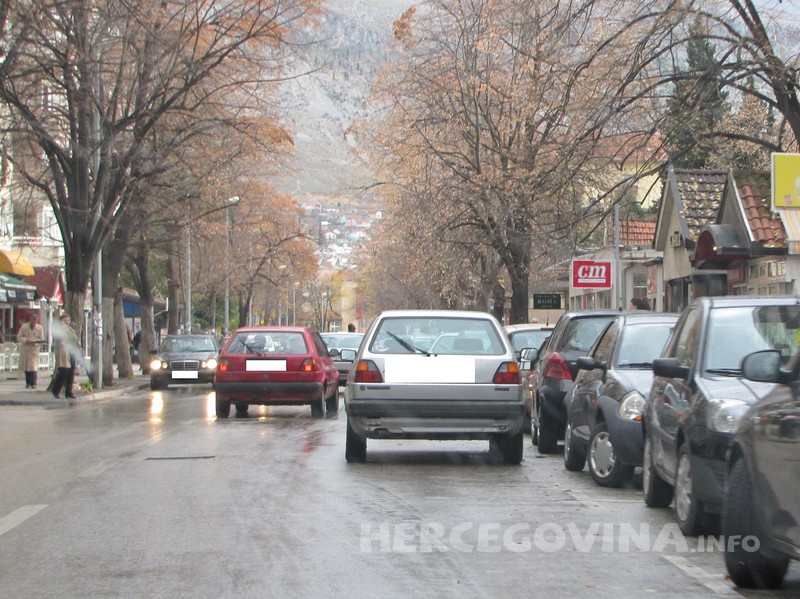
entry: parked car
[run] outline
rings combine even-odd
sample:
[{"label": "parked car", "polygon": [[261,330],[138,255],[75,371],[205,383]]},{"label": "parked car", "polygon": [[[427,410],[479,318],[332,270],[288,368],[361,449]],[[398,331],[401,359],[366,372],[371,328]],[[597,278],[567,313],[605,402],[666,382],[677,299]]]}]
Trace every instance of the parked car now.
[{"label": "parked car", "polygon": [[219,347],[214,336],[210,335],[167,335],[162,341],[158,349],[154,352],[150,365],[150,388],[154,390],[165,389],[172,384],[185,384],[212,383],[216,372],[219,353]]},{"label": "parked car", "polygon": [[530,348],[534,348],[539,349],[546,340],[552,333],[554,329],[554,325],[535,323],[521,323],[523,324],[507,325],[504,328],[511,342],[518,360],[521,358],[520,354],[523,349]]},{"label": "parked car", "polygon": [[564,453],[565,468],[572,471],[582,471],[587,462],[592,477],[599,486],[617,487],[629,480],[636,466],[641,466],[643,453],[643,432],[641,422],[645,400],[653,381],[652,361],[660,355],[677,320],[678,315],[636,311],[621,314],[610,323],[595,343],[588,355],[577,359],[579,371],[567,400],[568,418],[565,434]]},{"label": "parked car", "polygon": [[[488,313],[464,311],[409,310],[384,312],[373,322],[360,348],[346,388],[347,434],[345,455],[348,462],[364,462],[367,456],[367,439],[487,439],[502,455],[506,463],[517,464],[522,460],[524,404],[521,388],[519,368],[511,344],[497,320]],[[428,350],[416,344],[416,336],[446,340],[434,353],[435,342]]]},{"label": "parked car", "polygon": [[643,482],[646,505],[653,507],[668,507],[674,496],[676,517],[683,534],[701,534],[716,527],[723,501],[725,473],[725,455],[733,433],[746,410],[771,390],[772,385],[742,379],[741,360],[749,353],[765,349],[777,349],[787,358],[794,353],[800,331],[800,298],[792,297],[709,297],[696,300],[684,311],[662,356],[653,362],[654,381],[645,405],[644,417],[645,439],[643,470]]},{"label": "parked car", "polygon": [[332,412],[338,411],[338,375],[328,350],[318,331],[312,328],[302,327],[259,326],[240,328],[234,333],[222,350],[214,383],[216,394],[216,413],[218,418],[228,418],[232,403],[236,409],[236,416],[247,416],[249,405],[310,405],[312,416],[318,418],[324,417],[325,411]]},{"label": "parked car", "polygon": [[[727,451],[727,478],[722,517],[722,533],[726,539],[738,539],[737,543],[727,542],[725,549],[725,562],[732,581],[740,587],[775,588],[780,587],[791,559],[800,560],[800,450],[800,353],[796,353],[788,366],[784,367],[785,354],[778,350],[766,350],[747,355],[742,363],[743,376],[750,380],[776,384],[765,397],[749,409],[742,419]],[[741,544],[744,538],[759,539],[759,548]]]},{"label": "parked car", "polygon": [[346,382],[349,371],[354,361],[356,353],[364,336],[364,333],[348,332],[332,332],[328,333],[321,333],[322,338],[328,348],[330,354],[333,358],[335,367],[338,373],[338,382],[339,386],[344,386]]},{"label": "parked car", "polygon": [[531,363],[531,368],[524,376],[523,383],[527,398],[527,411],[531,418],[531,432],[532,442],[541,454],[555,453],[558,448],[558,441],[564,437],[567,419],[566,400],[578,371],[576,359],[586,355],[607,324],[620,313],[614,310],[599,310],[597,311],[569,312],[562,315],[545,345],[538,350],[532,349],[523,353],[522,359]]}]

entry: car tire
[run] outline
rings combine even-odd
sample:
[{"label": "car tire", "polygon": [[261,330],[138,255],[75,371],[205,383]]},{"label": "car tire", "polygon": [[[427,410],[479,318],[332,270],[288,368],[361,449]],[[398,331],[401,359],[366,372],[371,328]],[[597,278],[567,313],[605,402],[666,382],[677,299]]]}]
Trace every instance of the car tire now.
[{"label": "car tire", "polygon": [[367,453],[367,441],[366,437],[355,432],[352,427],[348,418],[346,433],[346,445],[345,458],[348,463],[362,463],[366,461]]},{"label": "car tire", "polygon": [[618,487],[631,478],[633,473],[634,467],[620,462],[616,457],[611,435],[608,430],[607,423],[602,421],[593,428],[589,441],[588,458],[589,470],[597,485],[605,487]]},{"label": "car tire", "polygon": [[582,446],[574,433],[570,422],[568,422],[565,434],[564,451],[564,463],[566,470],[574,472],[579,472],[583,470],[586,463],[587,454],[586,449]]},{"label": "car tire", "polygon": [[652,447],[652,442],[647,434],[645,435],[642,484],[644,493],[644,499],[646,506],[654,508],[665,508],[669,506],[672,501],[673,495],[673,488],[664,479],[660,477],[656,470],[653,462]]},{"label": "car tire", "polygon": [[[753,494],[753,482],[748,472],[745,460],[740,458],[733,464],[728,481],[722,515],[722,533],[725,539],[736,539],[740,540],[753,536],[763,542],[762,532],[758,523]],[[764,556],[760,551],[747,551],[741,542],[735,544],[728,542],[725,548],[725,564],[732,580],[737,586],[745,588],[774,589],[781,586],[789,565],[789,558],[772,558]]]},{"label": "car tire", "polygon": [[524,434],[521,430],[513,436],[501,435],[495,435],[492,440],[501,454],[505,464],[516,465],[521,463],[523,456]]},{"label": "car tire", "polygon": [[238,418],[247,418],[249,409],[249,404],[243,403],[236,403],[235,406],[235,416]]},{"label": "car tire", "polygon": [[691,456],[688,442],[683,442],[679,449],[675,476],[674,499],[676,518],[680,529],[685,535],[694,536],[705,534],[710,528],[709,516],[706,514],[703,503],[696,497],[691,464]]},{"label": "car tire", "polygon": [[538,421],[538,452],[541,454],[553,454],[557,452],[558,446],[558,433],[555,429],[555,427],[551,422],[545,411],[540,409]]},{"label": "car tire", "polygon": [[325,400],[325,411],[328,413],[337,413],[339,409],[339,393],[338,388],[336,388],[333,396]]},{"label": "car tire", "polygon": [[532,434],[532,420],[530,414],[526,412],[525,417],[523,421],[523,433]]},{"label": "car tire", "polygon": [[219,419],[225,419],[229,417],[232,402],[230,400],[226,400],[216,399],[216,417]]},{"label": "car tire", "polygon": [[326,391],[324,387],[319,398],[311,403],[311,414],[313,418],[319,419],[324,417],[325,413],[325,407],[326,403],[325,396]]}]

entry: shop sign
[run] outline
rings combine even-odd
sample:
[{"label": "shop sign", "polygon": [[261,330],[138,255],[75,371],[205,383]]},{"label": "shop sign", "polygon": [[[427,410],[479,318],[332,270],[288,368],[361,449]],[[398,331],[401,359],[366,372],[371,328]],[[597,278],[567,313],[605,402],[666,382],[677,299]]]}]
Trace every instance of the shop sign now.
[{"label": "shop sign", "polygon": [[572,286],[576,288],[611,288],[611,283],[612,262],[607,261],[573,260],[572,265]]}]

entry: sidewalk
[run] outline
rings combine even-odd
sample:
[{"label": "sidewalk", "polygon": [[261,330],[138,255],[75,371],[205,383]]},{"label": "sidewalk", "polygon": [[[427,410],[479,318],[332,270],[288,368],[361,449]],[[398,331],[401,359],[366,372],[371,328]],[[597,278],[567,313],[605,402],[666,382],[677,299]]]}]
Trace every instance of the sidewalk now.
[{"label": "sidewalk", "polygon": [[112,398],[120,395],[149,387],[149,375],[143,375],[136,366],[132,379],[114,379],[111,386],[92,392],[87,392],[78,385],[87,380],[86,374],[76,375],[74,391],[76,399],[69,401],[63,398],[63,390],[61,399],[56,399],[47,388],[51,378],[51,370],[38,370],[37,389],[25,389],[25,373],[17,371],[0,372],[0,406],[18,405],[25,406],[63,407]]}]

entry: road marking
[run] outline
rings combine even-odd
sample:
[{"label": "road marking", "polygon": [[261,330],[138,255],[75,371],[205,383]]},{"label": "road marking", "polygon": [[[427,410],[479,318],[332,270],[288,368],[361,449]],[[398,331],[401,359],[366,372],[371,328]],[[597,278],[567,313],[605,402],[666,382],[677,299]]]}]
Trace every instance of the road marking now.
[{"label": "road marking", "polygon": [[741,596],[731,585],[727,584],[716,575],[711,574],[682,556],[672,555],[664,555],[663,558],[677,567],[690,577],[711,591],[718,597],[740,598]]},{"label": "road marking", "polygon": [[568,490],[564,492],[573,499],[577,501],[586,507],[591,509],[600,508],[600,505],[592,498],[586,494],[576,490]]},{"label": "road marking", "polygon": [[0,519],[0,535],[6,533],[47,507],[47,505],[25,505],[8,515]]},{"label": "road marking", "polygon": [[82,472],[78,474],[78,478],[91,478],[95,477],[109,469],[121,460],[113,459],[115,460],[107,460],[99,463],[94,466],[89,468]]}]

